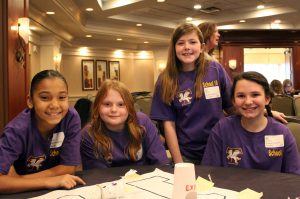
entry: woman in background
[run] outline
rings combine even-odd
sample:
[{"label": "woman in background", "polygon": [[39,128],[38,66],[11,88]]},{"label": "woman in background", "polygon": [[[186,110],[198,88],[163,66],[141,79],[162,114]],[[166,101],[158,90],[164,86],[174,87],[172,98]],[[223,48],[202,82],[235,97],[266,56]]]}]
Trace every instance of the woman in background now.
[{"label": "woman in background", "polygon": [[204,47],[204,51],[208,53],[208,54],[212,56],[214,51],[215,47],[217,47],[219,42],[220,36],[219,32],[218,31],[217,25],[215,23],[205,22],[198,25],[198,26],[203,35],[204,39],[204,43],[205,43]]},{"label": "woman in background", "polygon": [[293,96],[295,93],[295,91],[293,87],[292,81],[288,79],[285,79],[283,82],[283,88],[284,94],[288,95],[289,96]]}]

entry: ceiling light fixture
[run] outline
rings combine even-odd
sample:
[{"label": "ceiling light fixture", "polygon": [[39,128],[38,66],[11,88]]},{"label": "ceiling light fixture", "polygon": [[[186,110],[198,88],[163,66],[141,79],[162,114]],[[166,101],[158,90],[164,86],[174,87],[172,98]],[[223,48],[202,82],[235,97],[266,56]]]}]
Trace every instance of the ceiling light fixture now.
[{"label": "ceiling light fixture", "polygon": [[198,10],[202,8],[203,7],[199,4],[195,4],[194,7],[195,10]]},{"label": "ceiling light fixture", "polygon": [[263,5],[259,5],[258,4],[257,9],[262,9],[266,7]]},{"label": "ceiling light fixture", "polygon": [[148,41],[144,41],[145,45],[146,44],[150,43]]},{"label": "ceiling light fixture", "polygon": [[243,23],[247,22],[245,21],[247,20],[241,20],[238,22]]},{"label": "ceiling light fixture", "polygon": [[86,35],[87,39],[88,38],[92,37],[92,35]]},{"label": "ceiling light fixture", "polygon": [[281,20],[276,20],[273,22],[277,24],[281,23]]},{"label": "ceiling light fixture", "polygon": [[49,15],[54,15],[56,13],[52,11],[47,11],[46,14]]},{"label": "ceiling light fixture", "polygon": [[186,20],[187,21],[189,22],[193,20],[193,18],[191,17],[187,17]]},{"label": "ceiling light fixture", "polygon": [[157,0],[157,2],[162,3],[160,2],[165,2],[165,0]]},{"label": "ceiling light fixture", "polygon": [[136,25],[136,26],[141,27],[143,25],[139,23],[137,24]]},{"label": "ceiling light fixture", "polygon": [[86,11],[90,12],[94,10],[93,8],[86,8]]},{"label": "ceiling light fixture", "polygon": [[118,38],[115,40],[122,41],[122,38]]}]

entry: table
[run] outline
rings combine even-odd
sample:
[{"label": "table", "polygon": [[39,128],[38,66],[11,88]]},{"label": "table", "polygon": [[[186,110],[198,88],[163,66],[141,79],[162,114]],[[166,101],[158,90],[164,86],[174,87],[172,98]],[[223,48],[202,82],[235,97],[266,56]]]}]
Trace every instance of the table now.
[{"label": "table", "polygon": [[[216,187],[230,189],[236,191],[240,191],[246,188],[250,188],[258,192],[263,192],[263,199],[286,199],[290,196],[290,199],[295,199],[296,197],[300,197],[300,176],[296,175],[281,173],[267,171],[247,169],[229,168],[201,166],[194,167],[196,168],[196,176],[200,176],[208,179],[208,174],[210,174],[213,182],[214,182]],[[155,166],[139,166],[135,167],[118,167],[106,169],[97,169],[84,171],[77,173],[88,185],[98,184],[104,182],[113,181],[118,179],[131,169],[137,170],[139,174],[147,173],[152,171],[156,168]],[[0,198],[11,199],[16,199],[27,198],[41,195],[50,191],[48,190],[43,190],[41,191],[37,191],[6,195],[0,195]],[[173,173],[173,166],[163,166],[158,168],[167,172]]]}]

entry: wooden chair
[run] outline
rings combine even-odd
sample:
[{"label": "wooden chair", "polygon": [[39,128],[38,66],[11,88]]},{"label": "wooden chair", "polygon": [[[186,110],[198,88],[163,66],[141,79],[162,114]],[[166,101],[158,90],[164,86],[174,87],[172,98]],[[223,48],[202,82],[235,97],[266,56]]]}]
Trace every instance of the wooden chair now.
[{"label": "wooden chair", "polygon": [[272,98],[271,106],[272,110],[278,111],[283,113],[288,116],[294,116],[295,114],[294,105],[294,101],[293,97],[292,97],[285,95],[277,95]]},{"label": "wooden chair", "polygon": [[295,115],[300,117],[300,96],[298,96],[294,98],[294,105]]},{"label": "wooden chair", "polygon": [[287,125],[287,126],[290,130],[294,136],[296,140],[299,153],[300,153],[300,125],[299,123],[289,122]]}]

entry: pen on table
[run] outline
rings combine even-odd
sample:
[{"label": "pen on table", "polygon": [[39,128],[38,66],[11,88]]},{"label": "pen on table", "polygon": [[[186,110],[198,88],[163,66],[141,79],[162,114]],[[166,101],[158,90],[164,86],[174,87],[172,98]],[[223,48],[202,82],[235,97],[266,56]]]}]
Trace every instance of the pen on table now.
[{"label": "pen on table", "polygon": [[210,182],[212,182],[212,179],[210,174],[208,174],[208,179],[209,177]]}]

